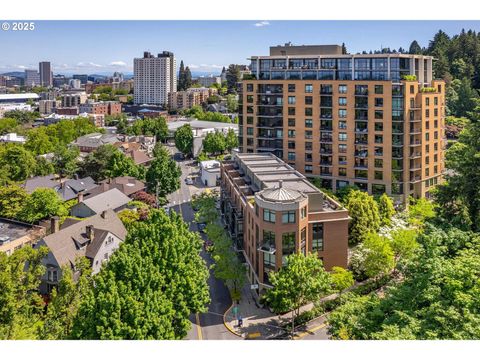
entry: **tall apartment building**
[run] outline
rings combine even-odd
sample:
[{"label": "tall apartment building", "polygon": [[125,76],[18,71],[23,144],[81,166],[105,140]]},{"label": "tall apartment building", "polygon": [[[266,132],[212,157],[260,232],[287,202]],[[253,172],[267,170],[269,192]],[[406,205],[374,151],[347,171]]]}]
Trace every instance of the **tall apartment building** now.
[{"label": "tall apartment building", "polygon": [[53,77],[51,67],[51,63],[49,62],[40,62],[39,64],[40,84],[40,85],[45,87],[49,87],[53,85]]},{"label": "tall apartment building", "polygon": [[444,169],[444,138],[445,82],[432,79],[432,56],[397,54],[354,55],[342,54],[340,46],[286,46],[270,47],[270,56],[251,56],[251,79],[243,80],[241,84],[239,127],[240,152],[271,152],[283,159],[307,176],[319,178],[323,187],[335,190],[347,185],[355,185],[369,193],[380,194],[384,192],[403,202],[410,195],[417,197],[429,196],[429,189],[441,180]]},{"label": "tall apartment building", "polygon": [[170,109],[174,110],[181,109],[188,109],[196,105],[200,105],[207,101],[208,97],[217,94],[217,89],[211,88],[204,88],[190,88],[185,91],[171,92],[168,97],[169,99],[168,104]]},{"label": "tall apartment building", "polygon": [[81,93],[63,94],[61,96],[61,107],[77,107],[82,104],[86,102],[88,97],[87,97],[86,93],[82,92]]},{"label": "tall apartment building", "polygon": [[25,72],[25,85],[26,87],[30,87],[39,86],[40,84],[40,75],[38,71],[36,70],[32,70],[26,69]]},{"label": "tall apartment building", "polygon": [[176,62],[173,52],[164,51],[156,57],[148,52],[144,52],[143,58],[134,58],[134,100],[135,104],[153,104],[166,106],[168,103],[168,94],[172,92],[176,92],[177,81],[176,76]]},{"label": "tall apartment building", "polygon": [[221,198],[220,205],[225,221],[227,230],[239,249],[243,251],[249,267],[248,275],[251,283],[259,285],[259,291],[269,286],[268,275],[270,271],[278,271],[285,262],[285,257],[293,253],[317,253],[328,271],[334,266],[347,266],[349,212],[308,182],[304,176],[283,161],[272,154],[234,154],[232,161],[224,161],[221,166]]}]

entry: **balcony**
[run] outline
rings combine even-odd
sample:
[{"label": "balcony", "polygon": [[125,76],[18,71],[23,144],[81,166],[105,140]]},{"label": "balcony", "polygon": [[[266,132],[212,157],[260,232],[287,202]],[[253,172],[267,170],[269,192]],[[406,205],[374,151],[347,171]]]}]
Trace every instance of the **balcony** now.
[{"label": "balcony", "polygon": [[410,159],[414,159],[422,157],[421,156],[421,152],[417,152],[419,151],[415,152],[411,152],[409,156]]},{"label": "balcony", "polygon": [[410,135],[416,135],[421,134],[421,128],[410,128]]},{"label": "balcony", "polygon": [[422,168],[420,164],[414,164],[412,167],[411,165],[409,170],[413,172],[416,171],[420,171]]},{"label": "balcony", "polygon": [[410,178],[410,182],[415,183],[421,181],[421,176],[419,175],[411,175]]},{"label": "balcony", "polygon": [[421,140],[415,140],[415,141],[410,143],[409,146],[412,147],[421,146],[421,142],[422,144]]},{"label": "balcony", "polygon": [[355,132],[358,133],[368,133],[368,128],[355,128]]},{"label": "balcony", "polygon": [[358,157],[363,158],[368,157],[368,151],[355,151],[355,157]]},{"label": "balcony", "polygon": [[320,154],[324,154],[331,155],[333,153],[332,149],[321,148],[320,150]]}]

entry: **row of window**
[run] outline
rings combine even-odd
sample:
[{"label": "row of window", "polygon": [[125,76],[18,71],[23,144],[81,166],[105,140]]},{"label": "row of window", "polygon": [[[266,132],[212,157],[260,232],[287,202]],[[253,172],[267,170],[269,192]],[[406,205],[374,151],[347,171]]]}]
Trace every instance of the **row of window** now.
[{"label": "row of window", "polygon": [[[296,223],[296,211],[292,210],[294,211],[283,211],[282,214],[282,222],[283,224],[292,223]],[[263,220],[266,222],[275,223],[276,221],[276,210],[264,209],[263,212]],[[307,213],[306,207],[304,207],[300,209],[300,216],[303,220],[306,216],[306,211]],[[258,207],[256,207],[256,211],[258,214]]]}]

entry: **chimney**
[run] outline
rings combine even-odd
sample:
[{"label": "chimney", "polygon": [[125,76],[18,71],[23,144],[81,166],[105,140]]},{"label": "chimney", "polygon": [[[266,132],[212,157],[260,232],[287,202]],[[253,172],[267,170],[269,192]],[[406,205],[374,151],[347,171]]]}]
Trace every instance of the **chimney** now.
[{"label": "chimney", "polygon": [[50,229],[52,234],[58,232],[60,227],[59,218],[58,216],[55,216],[51,218],[51,224]]},{"label": "chimney", "polygon": [[84,191],[82,190],[80,191],[79,191],[77,195],[78,203],[79,203],[83,202],[84,198]]},{"label": "chimney", "polygon": [[283,186],[283,180],[279,180],[279,188],[282,188]]},{"label": "chimney", "polygon": [[101,213],[101,217],[104,219],[108,218],[107,217],[107,210],[103,210]]},{"label": "chimney", "polygon": [[94,238],[94,230],[93,225],[87,225],[86,228],[86,232],[87,238],[91,240],[92,242]]}]

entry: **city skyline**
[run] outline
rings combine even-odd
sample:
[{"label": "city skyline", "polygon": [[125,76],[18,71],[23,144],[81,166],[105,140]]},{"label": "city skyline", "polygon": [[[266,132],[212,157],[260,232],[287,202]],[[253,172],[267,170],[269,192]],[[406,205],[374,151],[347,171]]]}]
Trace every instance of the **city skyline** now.
[{"label": "city skyline", "polygon": [[[0,32],[0,42],[5,50],[0,61],[0,73],[36,69],[40,61],[51,61],[53,73],[69,75],[77,73],[106,74],[118,71],[129,74],[133,72],[133,57],[139,57],[145,51],[150,51],[155,54],[164,51],[172,51],[178,60],[177,67],[182,59],[194,74],[220,73],[222,68],[231,63],[248,64],[247,58],[254,54],[267,54],[269,46],[283,44],[290,41],[294,44],[346,44],[347,50],[351,53],[373,50],[388,47],[395,49],[402,47],[407,50],[411,41],[417,40],[422,47],[426,47],[437,31],[441,29],[451,36],[459,33],[462,29],[480,31],[480,21],[288,21],[247,20],[239,21],[38,21],[34,32]],[[18,43],[23,43],[22,49],[18,47]]]}]

